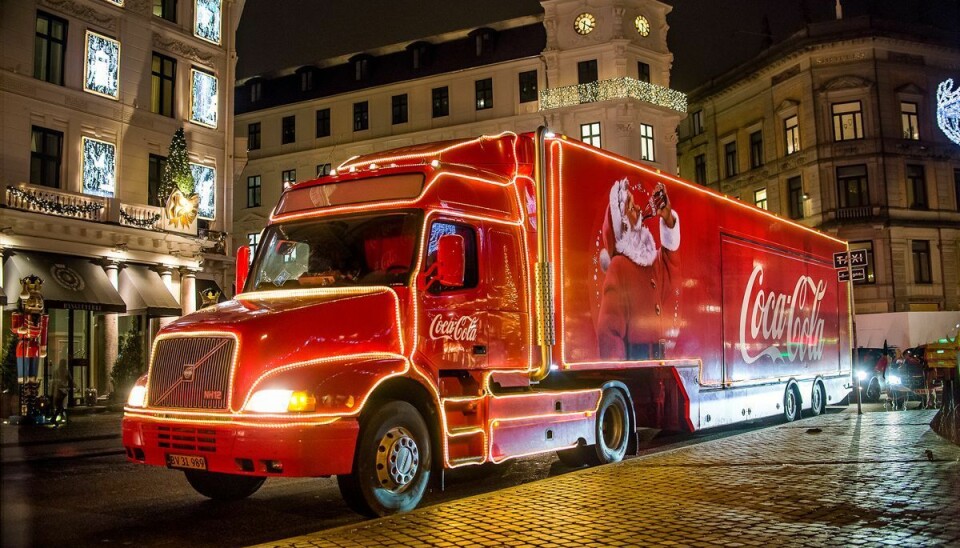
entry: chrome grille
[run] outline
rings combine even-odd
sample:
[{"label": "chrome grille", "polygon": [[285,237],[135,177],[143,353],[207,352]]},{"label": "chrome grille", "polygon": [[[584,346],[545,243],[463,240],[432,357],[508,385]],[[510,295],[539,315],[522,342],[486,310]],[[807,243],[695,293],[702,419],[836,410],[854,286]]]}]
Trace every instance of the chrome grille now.
[{"label": "chrome grille", "polygon": [[157,345],[149,379],[148,406],[164,408],[203,409],[227,409],[231,369],[235,348],[235,340],[230,337],[176,337],[161,340]]}]

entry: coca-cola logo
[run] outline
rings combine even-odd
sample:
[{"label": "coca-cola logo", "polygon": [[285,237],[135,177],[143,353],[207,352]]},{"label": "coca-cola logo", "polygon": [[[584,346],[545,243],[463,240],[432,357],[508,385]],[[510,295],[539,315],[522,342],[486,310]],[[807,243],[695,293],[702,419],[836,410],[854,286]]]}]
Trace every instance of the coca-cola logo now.
[{"label": "coca-cola logo", "polygon": [[476,341],[479,324],[479,319],[471,316],[455,316],[449,319],[445,319],[443,315],[437,315],[431,319],[429,332],[430,338],[434,340],[472,341]]},{"label": "coca-cola logo", "polygon": [[[810,276],[799,276],[791,294],[777,293],[771,290],[766,291],[762,288],[764,277],[762,265],[757,264],[754,268],[747,283],[742,302],[739,329],[739,344],[741,355],[745,363],[750,364],[767,355],[773,362],[816,361],[822,357],[824,342],[823,335],[824,321],[820,316],[822,301],[827,287],[823,280],[816,281]],[[751,348],[764,348],[752,355]]]}]

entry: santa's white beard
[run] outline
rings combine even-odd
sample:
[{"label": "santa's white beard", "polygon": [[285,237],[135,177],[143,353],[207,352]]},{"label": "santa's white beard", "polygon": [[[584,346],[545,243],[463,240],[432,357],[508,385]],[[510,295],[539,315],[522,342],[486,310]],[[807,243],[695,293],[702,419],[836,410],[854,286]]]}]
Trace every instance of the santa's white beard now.
[{"label": "santa's white beard", "polygon": [[651,266],[656,259],[658,251],[655,241],[649,229],[645,226],[641,224],[639,230],[632,228],[628,229],[624,235],[616,241],[616,248],[619,253],[624,255],[639,266]]}]

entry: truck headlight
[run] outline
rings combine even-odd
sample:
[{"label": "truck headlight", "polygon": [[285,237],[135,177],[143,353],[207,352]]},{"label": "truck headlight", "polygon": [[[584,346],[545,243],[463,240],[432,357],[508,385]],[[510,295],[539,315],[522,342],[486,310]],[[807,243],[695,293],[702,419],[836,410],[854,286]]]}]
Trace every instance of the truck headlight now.
[{"label": "truck headlight", "polygon": [[128,396],[127,406],[132,407],[145,407],[145,402],[147,394],[147,382],[148,376],[145,374],[136,381]]},{"label": "truck headlight", "polygon": [[858,379],[862,381],[867,379],[867,373],[864,371],[858,371],[856,374]]},{"label": "truck headlight", "polygon": [[888,384],[893,385],[900,385],[902,381],[900,377],[895,375],[889,375],[887,381],[888,379]]},{"label": "truck headlight", "polygon": [[280,389],[264,389],[254,393],[245,409],[247,411],[259,413],[313,412],[316,407],[316,398],[309,391],[299,391]]}]

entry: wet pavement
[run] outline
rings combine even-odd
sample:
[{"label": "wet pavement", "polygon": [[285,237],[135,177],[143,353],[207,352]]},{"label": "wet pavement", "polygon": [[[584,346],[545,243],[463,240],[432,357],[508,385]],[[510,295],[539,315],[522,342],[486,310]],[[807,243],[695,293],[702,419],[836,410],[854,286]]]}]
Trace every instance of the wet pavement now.
[{"label": "wet pavement", "polygon": [[845,412],[825,415],[633,459],[614,465],[582,470],[502,490],[434,505],[411,513],[346,526],[261,545],[292,547],[410,546],[691,546],[840,545],[960,546],[960,448],[939,437],[928,428],[935,411],[919,410],[857,414],[854,406]]}]

